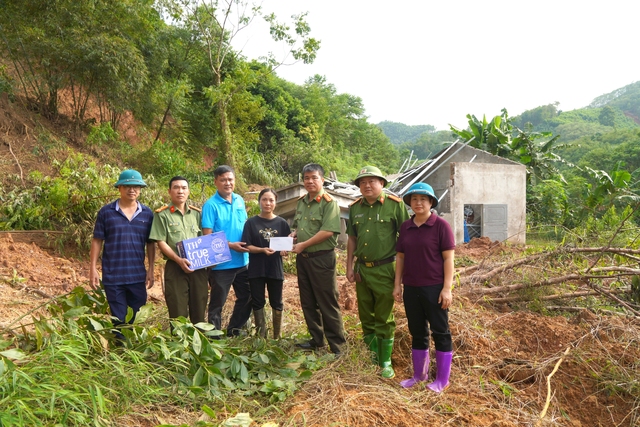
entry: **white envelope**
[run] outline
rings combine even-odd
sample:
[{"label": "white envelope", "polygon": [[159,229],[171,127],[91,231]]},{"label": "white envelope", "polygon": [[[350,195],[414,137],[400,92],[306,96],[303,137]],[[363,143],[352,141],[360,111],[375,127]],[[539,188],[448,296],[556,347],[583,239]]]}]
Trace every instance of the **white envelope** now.
[{"label": "white envelope", "polygon": [[291,251],[293,247],[293,237],[271,237],[270,240],[269,248],[278,251]]}]

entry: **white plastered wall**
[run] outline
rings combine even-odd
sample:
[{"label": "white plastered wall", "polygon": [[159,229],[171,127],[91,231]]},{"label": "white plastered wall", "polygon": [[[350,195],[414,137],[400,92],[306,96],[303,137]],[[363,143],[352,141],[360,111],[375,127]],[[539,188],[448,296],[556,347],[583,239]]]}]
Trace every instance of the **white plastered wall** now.
[{"label": "white plastered wall", "polygon": [[507,242],[523,245],[526,241],[526,169],[524,165],[511,165],[465,162],[463,163],[450,163],[451,179],[449,183],[449,194],[451,198],[451,212],[443,215],[450,224],[454,232],[456,243],[462,243],[464,239],[464,218],[463,209],[465,204],[504,204],[508,205]]}]

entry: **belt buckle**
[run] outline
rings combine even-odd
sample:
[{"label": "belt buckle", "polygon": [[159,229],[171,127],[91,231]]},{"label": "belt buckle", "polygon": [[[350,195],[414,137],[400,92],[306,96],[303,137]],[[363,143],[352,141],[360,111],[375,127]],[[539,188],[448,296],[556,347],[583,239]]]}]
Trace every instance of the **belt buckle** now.
[{"label": "belt buckle", "polygon": [[365,262],[364,264],[365,266],[370,268],[375,266],[375,262]]},{"label": "belt buckle", "polygon": [[309,254],[305,252],[301,252],[300,255],[301,255],[305,258],[308,258],[309,256]]}]

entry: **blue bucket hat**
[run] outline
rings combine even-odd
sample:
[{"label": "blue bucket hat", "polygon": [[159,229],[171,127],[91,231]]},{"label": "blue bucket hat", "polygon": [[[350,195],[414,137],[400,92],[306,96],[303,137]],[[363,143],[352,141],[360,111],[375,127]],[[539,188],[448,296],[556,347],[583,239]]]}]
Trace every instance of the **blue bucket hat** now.
[{"label": "blue bucket hat", "polygon": [[134,186],[147,187],[146,183],[143,180],[141,175],[138,171],[134,170],[125,170],[120,174],[119,179],[114,186],[116,187],[123,186]]},{"label": "blue bucket hat", "polygon": [[411,195],[414,194],[420,194],[430,196],[433,200],[433,205],[430,207],[435,208],[438,204],[439,200],[435,195],[433,189],[430,185],[423,182],[419,182],[421,183],[416,183],[411,186],[407,192],[403,195],[403,201],[408,205],[410,205]]}]

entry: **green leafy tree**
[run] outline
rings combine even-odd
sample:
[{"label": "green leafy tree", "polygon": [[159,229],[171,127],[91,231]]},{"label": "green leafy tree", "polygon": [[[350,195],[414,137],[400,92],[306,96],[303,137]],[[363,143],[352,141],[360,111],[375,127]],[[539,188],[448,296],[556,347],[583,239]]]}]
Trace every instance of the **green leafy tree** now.
[{"label": "green leafy tree", "polygon": [[527,110],[520,115],[513,118],[513,122],[517,127],[524,128],[528,122],[536,129],[548,126],[548,122],[554,118],[559,114],[558,108],[559,102],[537,107],[531,110]]},{"label": "green leafy tree", "polygon": [[569,197],[566,191],[566,185],[558,180],[548,179],[539,182],[535,185],[527,192],[528,222],[537,225],[567,225],[572,214],[569,202]]},{"label": "green leafy tree", "polygon": [[535,185],[538,180],[550,178],[558,172],[554,162],[562,161],[560,157],[552,151],[558,142],[558,136],[553,137],[551,132],[534,132],[529,124],[522,130],[513,124],[506,109],[503,109],[501,115],[495,117],[489,122],[484,116],[482,122],[472,115],[467,115],[469,127],[465,129],[460,129],[450,124],[450,127],[453,132],[465,140],[472,146],[487,151],[493,154],[517,161],[527,166],[527,179],[528,185]]},{"label": "green leafy tree", "polygon": [[598,120],[601,125],[615,127],[615,120],[616,116],[615,112],[613,108],[607,105],[602,108],[598,117]]},{"label": "green leafy tree", "polygon": [[3,41],[2,50],[12,62],[25,96],[35,100],[35,104],[44,115],[53,116],[58,115],[58,92],[67,88],[71,91],[74,117],[78,122],[83,120],[89,98],[93,94],[114,115],[131,105],[130,101],[140,93],[147,79],[147,68],[139,47],[152,32],[151,23],[161,21],[150,0],[135,2],[122,0],[111,2],[80,2],[68,0],[51,1],[39,0],[24,2],[13,0],[4,0],[0,11],[0,31]]},{"label": "green leafy tree", "polygon": [[[242,0],[231,0],[223,2],[216,0],[200,0],[193,2],[186,0],[178,0],[166,4],[174,19],[196,34],[201,46],[205,51],[209,68],[212,74],[212,80],[205,92],[212,105],[216,107],[217,119],[219,123],[220,136],[218,146],[218,155],[221,161],[235,167],[240,165],[243,152],[242,142],[235,138],[230,124],[229,107],[234,97],[253,83],[257,77],[256,73],[241,63],[239,53],[232,48],[233,39],[256,18],[263,15],[261,7]],[[280,23],[274,14],[263,16],[270,25],[270,33],[273,39],[286,45],[294,59],[307,63],[313,62],[320,43],[310,36],[310,28],[305,20],[305,14],[294,16],[293,27]],[[270,73],[280,62],[274,56],[269,54],[265,59]]]}]

